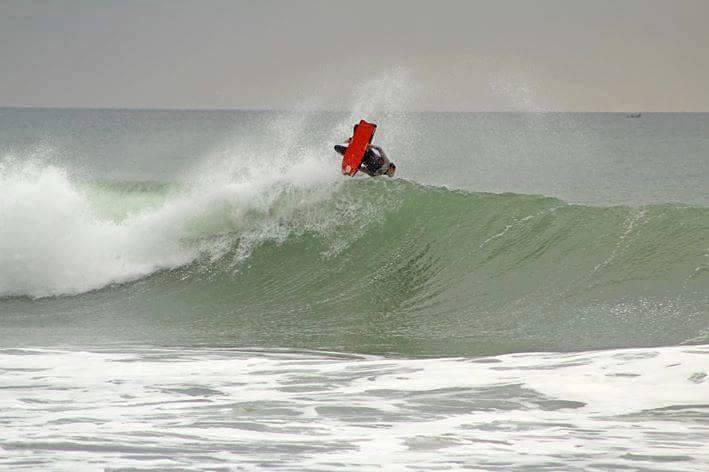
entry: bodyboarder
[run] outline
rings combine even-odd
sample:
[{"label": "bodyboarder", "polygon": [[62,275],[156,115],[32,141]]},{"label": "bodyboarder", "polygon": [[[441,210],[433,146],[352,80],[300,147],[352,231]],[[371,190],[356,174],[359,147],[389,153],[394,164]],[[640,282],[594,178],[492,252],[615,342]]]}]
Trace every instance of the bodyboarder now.
[{"label": "bodyboarder", "polygon": [[[360,164],[359,170],[373,177],[384,175],[389,177],[393,177],[396,171],[396,165],[389,160],[383,149],[379,146],[369,144]],[[347,145],[335,145],[334,148],[339,154],[344,155],[347,148]],[[346,144],[350,143],[352,138],[350,138],[345,141]]]}]

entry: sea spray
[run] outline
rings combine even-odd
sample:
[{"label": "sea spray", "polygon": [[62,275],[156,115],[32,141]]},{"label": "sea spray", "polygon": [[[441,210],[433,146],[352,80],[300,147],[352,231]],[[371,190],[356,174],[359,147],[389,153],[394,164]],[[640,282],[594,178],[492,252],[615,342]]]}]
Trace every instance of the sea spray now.
[{"label": "sea spray", "polygon": [[[276,174],[256,170],[219,181],[207,173],[200,174],[190,183],[176,184],[166,191],[164,186],[137,185],[132,183],[75,182],[63,168],[35,161],[4,161],[0,171],[0,261],[4,265],[0,277],[0,296],[25,296],[38,297],[75,294],[136,279],[158,271],[179,267],[204,257],[214,261],[230,250],[233,266],[248,256],[255,246],[265,241],[285,241],[291,233],[300,234],[305,231],[325,234],[343,223],[374,221],[372,204],[360,204],[341,198],[330,199],[338,186],[328,174],[318,173],[321,168],[315,160],[305,160]],[[342,246],[342,240],[333,241],[332,250]],[[126,209],[125,200],[133,203]]]},{"label": "sea spray", "polygon": [[182,201],[160,207],[157,211],[132,215],[119,222],[99,217],[84,194],[71,181],[66,172],[61,168],[32,161],[22,162],[6,160],[0,166],[0,267],[0,296],[24,295],[33,297],[79,293],[143,276],[160,269],[179,266],[193,260],[197,252],[180,244],[178,230],[170,232],[170,227],[181,222],[180,215],[191,214]]}]

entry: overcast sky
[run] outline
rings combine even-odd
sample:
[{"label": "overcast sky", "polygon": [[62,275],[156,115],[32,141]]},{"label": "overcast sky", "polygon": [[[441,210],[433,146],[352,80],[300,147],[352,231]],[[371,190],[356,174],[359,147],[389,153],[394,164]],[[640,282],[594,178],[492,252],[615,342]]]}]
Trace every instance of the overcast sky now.
[{"label": "overcast sky", "polygon": [[250,0],[143,0],[0,0],[0,106],[159,108],[301,108],[344,109],[352,107],[353,94],[366,94],[372,81],[394,97],[391,107],[410,110],[709,111],[709,0],[486,0],[482,1],[410,0]]}]

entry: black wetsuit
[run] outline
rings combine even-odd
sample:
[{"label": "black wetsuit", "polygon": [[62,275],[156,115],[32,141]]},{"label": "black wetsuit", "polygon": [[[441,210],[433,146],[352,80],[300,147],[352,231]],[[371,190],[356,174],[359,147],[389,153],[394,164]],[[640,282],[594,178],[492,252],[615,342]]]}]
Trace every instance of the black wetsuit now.
[{"label": "black wetsuit", "polygon": [[381,147],[372,145],[367,150],[364,155],[359,169],[371,176],[379,176],[384,174],[388,171],[391,164],[385,153]]}]

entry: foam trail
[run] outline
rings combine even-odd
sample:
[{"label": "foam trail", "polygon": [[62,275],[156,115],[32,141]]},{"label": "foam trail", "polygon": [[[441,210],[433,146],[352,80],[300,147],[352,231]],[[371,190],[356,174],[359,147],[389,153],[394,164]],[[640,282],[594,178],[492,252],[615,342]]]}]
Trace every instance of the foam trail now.
[{"label": "foam trail", "polygon": [[0,465],[35,470],[38,464],[52,464],[52,470],[73,470],[85,463],[109,467],[208,470],[264,464],[287,470],[381,470],[381,464],[394,464],[394,470],[458,470],[461,463],[482,470],[708,470],[709,454],[706,447],[707,345],[690,348],[674,347],[573,353],[531,353],[482,358],[402,359],[280,351],[137,349],[76,351],[35,349],[0,350],[0,364],[7,372],[0,381],[0,397],[7,415],[18,420],[0,430]]}]

